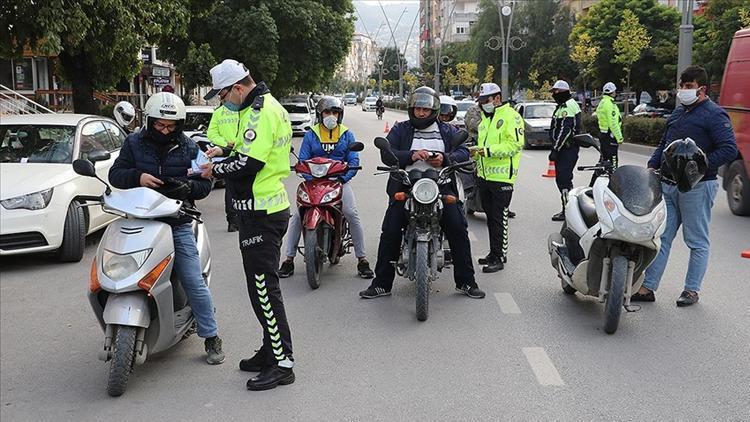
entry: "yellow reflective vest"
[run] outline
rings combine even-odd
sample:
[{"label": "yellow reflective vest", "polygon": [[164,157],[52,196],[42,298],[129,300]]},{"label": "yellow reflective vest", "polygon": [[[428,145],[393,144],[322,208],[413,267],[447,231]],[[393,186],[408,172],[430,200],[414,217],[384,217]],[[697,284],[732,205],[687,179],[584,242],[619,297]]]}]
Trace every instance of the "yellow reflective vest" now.
[{"label": "yellow reflective vest", "polygon": [[238,135],[239,129],[239,113],[231,111],[222,105],[215,109],[212,115],[207,132],[207,137],[212,144],[222,147],[232,147]]},{"label": "yellow reflective vest", "polygon": [[482,113],[482,119],[478,129],[477,147],[484,149],[484,156],[480,156],[477,161],[477,176],[485,180],[513,184],[516,179],[520,163],[521,151],[524,144],[524,122],[521,116],[507,103],[495,109],[491,118]]},{"label": "yellow reflective vest", "polygon": [[598,123],[600,133],[609,134],[615,138],[619,144],[623,142],[623,136],[621,126],[622,125],[620,112],[612,97],[608,95],[603,95],[597,107],[596,112]]}]

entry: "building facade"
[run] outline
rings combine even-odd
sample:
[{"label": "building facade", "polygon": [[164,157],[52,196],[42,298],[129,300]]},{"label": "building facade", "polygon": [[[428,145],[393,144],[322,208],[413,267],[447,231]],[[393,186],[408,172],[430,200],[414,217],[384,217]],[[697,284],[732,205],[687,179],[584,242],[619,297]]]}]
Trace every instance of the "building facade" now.
[{"label": "building facade", "polygon": [[349,52],[345,59],[341,72],[347,80],[354,81],[360,81],[375,71],[378,54],[377,45],[371,38],[364,34],[359,33],[355,33],[352,40]]}]

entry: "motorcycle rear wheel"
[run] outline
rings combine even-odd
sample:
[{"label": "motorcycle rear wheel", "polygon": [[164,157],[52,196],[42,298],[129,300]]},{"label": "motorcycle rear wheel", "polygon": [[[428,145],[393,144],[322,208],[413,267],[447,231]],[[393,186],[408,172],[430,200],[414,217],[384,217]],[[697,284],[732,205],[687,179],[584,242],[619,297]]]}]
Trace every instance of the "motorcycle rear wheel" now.
[{"label": "motorcycle rear wheel", "polygon": [[304,248],[307,280],[309,285],[312,289],[318,289],[320,286],[320,275],[322,267],[322,259],[318,244],[318,229],[306,229],[304,235]]},{"label": "motorcycle rear wheel", "polygon": [[610,286],[607,296],[605,306],[605,318],[604,331],[608,334],[614,334],[618,327],[623,306],[625,286],[627,280],[628,264],[628,260],[623,256],[617,255],[612,258]]},{"label": "motorcycle rear wheel", "polygon": [[134,360],[136,336],[136,327],[126,326],[117,326],[114,340],[112,346],[113,347],[110,368],[108,377],[107,390],[108,394],[113,397],[121,396],[125,391]]},{"label": "motorcycle rear wheel", "polygon": [[429,310],[429,296],[430,290],[429,273],[430,267],[429,263],[428,242],[417,242],[416,249],[416,312],[418,321],[427,321]]}]

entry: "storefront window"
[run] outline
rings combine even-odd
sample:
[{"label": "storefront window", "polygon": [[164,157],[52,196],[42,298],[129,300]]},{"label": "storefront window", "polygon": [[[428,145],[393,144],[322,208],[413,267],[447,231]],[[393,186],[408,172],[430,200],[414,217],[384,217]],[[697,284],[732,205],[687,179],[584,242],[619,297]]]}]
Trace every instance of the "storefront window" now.
[{"label": "storefront window", "polygon": [[14,82],[14,89],[19,91],[34,90],[33,82],[32,59],[28,58],[19,59],[13,60]]}]

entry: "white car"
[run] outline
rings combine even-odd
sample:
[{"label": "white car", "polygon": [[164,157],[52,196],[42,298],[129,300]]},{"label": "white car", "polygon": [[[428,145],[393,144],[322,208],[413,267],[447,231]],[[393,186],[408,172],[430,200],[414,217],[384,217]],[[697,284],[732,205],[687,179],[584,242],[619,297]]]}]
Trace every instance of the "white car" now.
[{"label": "white car", "polygon": [[553,115],[557,104],[549,102],[526,102],[520,103],[515,106],[516,111],[520,114],[525,123],[524,135],[525,141],[524,148],[528,149],[532,147],[547,146],[552,146],[549,132]]},{"label": "white car", "polygon": [[453,122],[458,126],[465,129],[465,123],[464,121],[467,110],[472,106],[476,104],[474,101],[457,101],[457,111],[456,116]]},{"label": "white car", "polygon": [[376,103],[378,98],[373,96],[368,96],[363,100],[362,105],[362,111],[375,111],[376,107]]},{"label": "white car", "polygon": [[209,106],[186,106],[186,117],[183,130],[186,136],[190,137],[196,133],[201,133],[207,131],[209,125],[214,111],[215,111],[215,107]]},{"label": "white car", "polygon": [[292,127],[293,135],[304,135],[314,125],[315,114],[313,110],[310,106],[309,102],[305,101],[300,101],[296,99],[282,99],[281,104],[288,112]]},{"label": "white car", "polygon": [[96,149],[110,152],[110,159],[95,163],[98,177],[106,181],[111,167],[125,139],[125,133],[113,120],[98,116],[75,114],[37,114],[33,115],[4,115],[0,121],[0,255],[7,255],[51,251],[56,251],[58,259],[65,262],[80,261],[83,255],[86,235],[101,229],[117,217],[104,213],[100,207],[80,207],[80,197],[102,195],[105,186],[94,178],[79,176],[73,171],[72,160],[86,157]]}]

